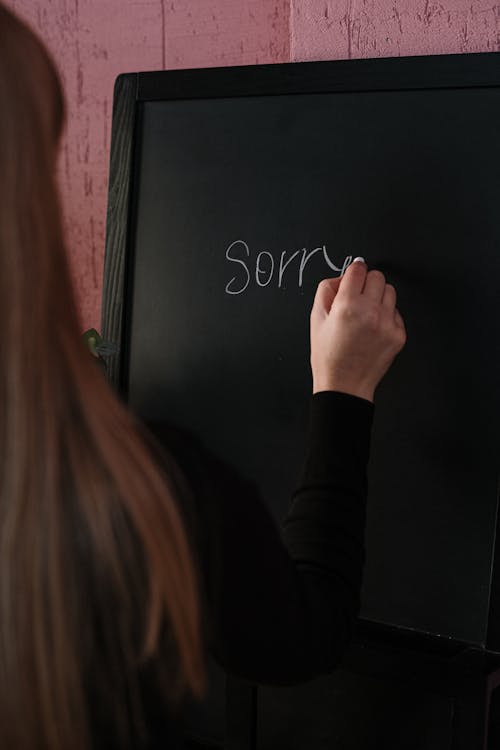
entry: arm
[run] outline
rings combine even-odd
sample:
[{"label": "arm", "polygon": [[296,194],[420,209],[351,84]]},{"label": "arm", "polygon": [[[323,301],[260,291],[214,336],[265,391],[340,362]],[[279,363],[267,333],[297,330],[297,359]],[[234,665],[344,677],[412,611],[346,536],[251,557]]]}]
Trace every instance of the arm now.
[{"label": "arm", "polygon": [[214,456],[190,435],[150,425],[157,438],[172,452],[193,490],[195,528],[193,532],[199,555],[204,594],[208,645],[216,658],[228,672],[256,682],[275,684],[290,684],[330,671],[338,662],[349,640],[358,608],[364,550],[363,542],[366,495],[366,470],[373,405],[363,399],[339,393],[325,392],[312,396],[305,459],[298,485],[281,531],[261,499],[256,486],[240,477],[235,470]]}]

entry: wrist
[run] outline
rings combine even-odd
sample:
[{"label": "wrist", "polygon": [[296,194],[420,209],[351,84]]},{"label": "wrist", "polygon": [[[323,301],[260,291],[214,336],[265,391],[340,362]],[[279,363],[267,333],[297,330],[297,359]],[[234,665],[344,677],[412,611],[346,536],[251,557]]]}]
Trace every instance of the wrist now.
[{"label": "wrist", "polygon": [[374,401],[374,389],[373,387],[360,384],[342,382],[335,379],[328,378],[322,379],[313,380],[313,394],[324,391],[335,391],[365,399],[373,403]]}]

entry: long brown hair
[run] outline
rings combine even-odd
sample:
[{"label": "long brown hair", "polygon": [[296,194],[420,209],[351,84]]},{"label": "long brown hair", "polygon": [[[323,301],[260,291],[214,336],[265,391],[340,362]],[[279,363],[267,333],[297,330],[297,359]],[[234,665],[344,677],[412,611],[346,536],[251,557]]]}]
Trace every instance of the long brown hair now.
[{"label": "long brown hair", "polygon": [[[141,666],[158,661],[164,665],[161,683],[175,698],[187,691],[201,696],[205,680],[197,569],[176,497],[177,487],[162,470],[141,433],[141,427],[116,396],[84,346],[66,258],[56,177],[56,154],[64,122],[64,100],[54,64],[38,37],[0,2],[0,314],[2,337],[0,344],[0,748],[20,750],[86,750],[92,746],[94,720],[92,703],[121,748],[140,731],[142,717],[136,676]],[[156,658],[167,643],[164,662]]]}]

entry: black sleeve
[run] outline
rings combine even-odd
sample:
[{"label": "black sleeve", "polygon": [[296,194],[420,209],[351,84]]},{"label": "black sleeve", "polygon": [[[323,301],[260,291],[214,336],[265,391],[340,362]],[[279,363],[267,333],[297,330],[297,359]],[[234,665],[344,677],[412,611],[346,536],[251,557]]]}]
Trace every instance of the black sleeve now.
[{"label": "black sleeve", "polygon": [[193,506],[189,523],[196,546],[204,589],[205,627],[208,645],[215,657],[228,672],[255,682],[271,684],[292,684],[331,671],[337,664],[349,641],[358,611],[364,554],[364,537],[366,494],[366,477],[373,409],[371,402],[337,392],[320,392],[311,397],[309,424],[303,464],[290,507],[280,528],[261,499],[256,485],[242,478],[233,468],[216,457],[194,437],[171,426],[150,424],[149,429],[174,458],[192,489]]}]

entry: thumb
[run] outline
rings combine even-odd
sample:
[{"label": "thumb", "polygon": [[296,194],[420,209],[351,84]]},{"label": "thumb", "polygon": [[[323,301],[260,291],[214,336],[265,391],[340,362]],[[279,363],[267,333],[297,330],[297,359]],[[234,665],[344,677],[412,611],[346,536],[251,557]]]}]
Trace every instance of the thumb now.
[{"label": "thumb", "polygon": [[323,317],[329,314],[334,300],[338,291],[342,277],[340,276],[335,278],[324,279],[318,284],[311,313],[312,317],[320,316]]}]

